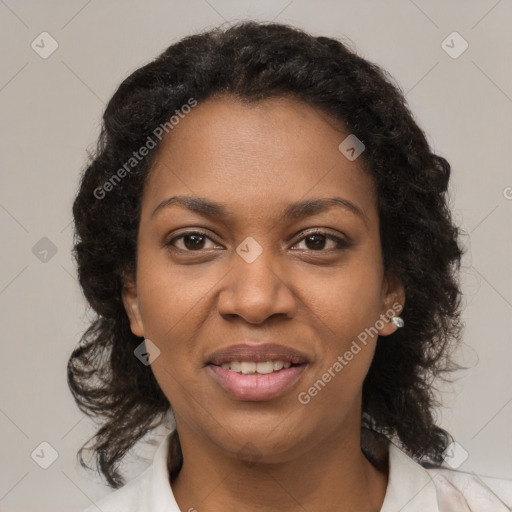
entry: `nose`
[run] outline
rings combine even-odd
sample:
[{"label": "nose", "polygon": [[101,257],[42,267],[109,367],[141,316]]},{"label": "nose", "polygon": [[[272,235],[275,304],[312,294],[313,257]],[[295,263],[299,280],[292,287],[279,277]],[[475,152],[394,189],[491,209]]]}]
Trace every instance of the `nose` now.
[{"label": "nose", "polygon": [[271,251],[264,251],[257,259],[249,263],[236,254],[234,258],[233,266],[226,276],[223,289],[219,292],[218,301],[218,310],[221,315],[227,318],[232,317],[239,317],[252,324],[260,324],[270,317],[279,316],[290,319],[294,317],[297,307],[296,299],[287,284],[287,276],[283,265],[279,265],[272,261]]}]

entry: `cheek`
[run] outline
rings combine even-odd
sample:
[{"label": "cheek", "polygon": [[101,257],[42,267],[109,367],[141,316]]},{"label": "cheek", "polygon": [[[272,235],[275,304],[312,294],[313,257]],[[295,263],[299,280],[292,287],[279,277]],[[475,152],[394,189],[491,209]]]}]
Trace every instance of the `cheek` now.
[{"label": "cheek", "polygon": [[139,300],[139,305],[147,337],[159,339],[163,342],[174,339],[180,339],[187,334],[184,330],[187,325],[190,329],[199,322],[198,314],[202,307],[203,300],[222,276],[202,267],[186,266],[182,268],[171,264],[169,258],[164,251],[144,251],[142,247],[139,253],[137,275],[137,288]]},{"label": "cheek", "polygon": [[339,269],[328,279],[316,280],[314,284],[302,278],[310,293],[307,304],[312,310],[312,319],[322,320],[317,322],[319,342],[322,346],[318,351],[321,355],[314,367],[308,384],[316,387],[310,391],[323,396],[318,402],[328,402],[339,406],[341,401],[351,401],[357,396],[372,361],[376,343],[382,302],[381,297],[381,288],[382,272],[378,261],[363,265],[348,265],[343,270]]},{"label": "cheek", "polygon": [[360,258],[354,258],[352,262],[342,268],[334,269],[327,275],[313,279],[303,276],[296,276],[302,283],[306,305],[312,308],[315,315],[322,319],[331,332],[338,339],[337,348],[341,351],[347,342],[355,338],[362,332],[374,325],[380,317],[382,306],[382,271],[379,261],[368,261],[365,265]]},{"label": "cheek", "polygon": [[151,368],[161,388],[170,401],[178,405],[181,400],[187,400],[187,389],[192,387],[192,376],[196,374],[200,360],[197,353],[195,340],[198,339],[198,333],[205,320],[201,312],[204,298],[214,283],[207,273],[178,272],[168,264],[168,260],[158,255],[145,255],[142,250],[139,254],[137,274],[137,288],[140,310],[144,328],[144,335],[154,343],[160,351],[158,356],[152,363]]}]

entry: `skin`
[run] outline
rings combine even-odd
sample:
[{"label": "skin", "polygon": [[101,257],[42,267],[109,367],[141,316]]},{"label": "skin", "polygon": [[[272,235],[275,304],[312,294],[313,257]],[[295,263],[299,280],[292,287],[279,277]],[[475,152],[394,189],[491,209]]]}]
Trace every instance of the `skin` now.
[{"label": "skin", "polygon": [[[362,158],[350,162],[337,148],[348,134],[325,114],[297,100],[281,97],[246,105],[229,96],[210,99],[197,105],[164,139],[144,189],[138,243],[137,277],[127,282],[122,295],[133,333],[149,339],[161,350],[151,367],[162,389],[172,405],[184,456],[183,468],[171,485],[180,510],[221,511],[379,511],[386,492],[387,470],[379,471],[365,457],[360,448],[362,386],[373,356],[377,337],[370,337],[367,344],[306,406],[298,402],[298,394],[309,389],[350,347],[359,334],[377,322],[395,304],[404,305],[404,289],[392,275],[385,275],[382,261],[376,193],[372,179],[362,168]],[[236,400],[214,381],[206,364],[209,353],[247,339],[293,346],[306,354],[309,361],[298,382],[282,396],[266,401]],[[363,213],[359,215],[339,206],[300,219],[284,220],[279,215],[288,204],[305,199],[339,197],[351,202]],[[223,203],[230,213],[224,220],[199,214],[175,204],[153,211],[163,200],[175,195],[200,197]],[[237,254],[236,248],[250,235],[264,251],[250,264]],[[307,235],[321,230],[351,243],[338,249],[335,242],[322,238],[308,241]],[[172,238],[197,229],[208,234],[195,245],[187,237],[166,245]],[[386,319],[378,335],[389,336],[397,328]]]}]

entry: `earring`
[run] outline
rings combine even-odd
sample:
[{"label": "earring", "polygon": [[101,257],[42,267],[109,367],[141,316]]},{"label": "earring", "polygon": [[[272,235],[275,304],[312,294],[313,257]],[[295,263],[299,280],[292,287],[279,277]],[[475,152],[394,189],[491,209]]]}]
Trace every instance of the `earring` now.
[{"label": "earring", "polygon": [[402,328],[404,325],[404,320],[399,316],[394,316],[390,318],[391,322],[398,328]]}]

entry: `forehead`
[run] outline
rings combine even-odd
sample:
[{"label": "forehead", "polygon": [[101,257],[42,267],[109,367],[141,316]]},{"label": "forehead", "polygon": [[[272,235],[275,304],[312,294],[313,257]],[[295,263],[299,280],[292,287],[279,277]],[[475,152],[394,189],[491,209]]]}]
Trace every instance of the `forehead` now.
[{"label": "forehead", "polygon": [[257,208],[270,209],[275,205],[281,210],[284,203],[311,196],[348,196],[365,211],[375,207],[376,202],[373,181],[363,167],[362,157],[350,162],[337,148],[348,135],[341,125],[324,113],[296,99],[280,97],[251,103],[244,103],[230,96],[210,99],[200,103],[180,120],[162,140],[157,157],[146,184],[144,203],[156,204],[171,195],[183,194],[222,199],[222,201],[247,209],[249,204]]}]

